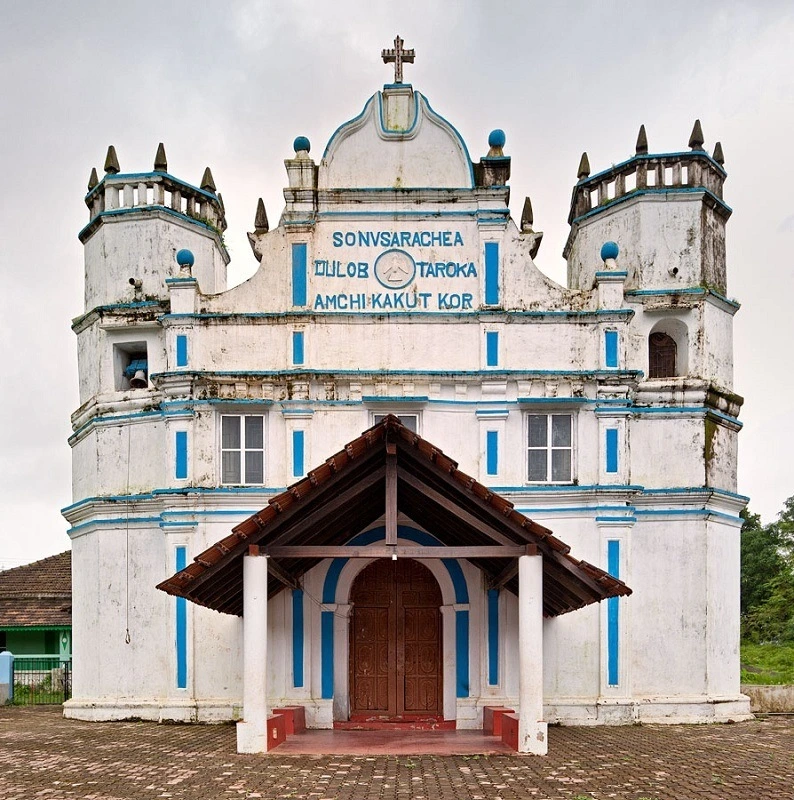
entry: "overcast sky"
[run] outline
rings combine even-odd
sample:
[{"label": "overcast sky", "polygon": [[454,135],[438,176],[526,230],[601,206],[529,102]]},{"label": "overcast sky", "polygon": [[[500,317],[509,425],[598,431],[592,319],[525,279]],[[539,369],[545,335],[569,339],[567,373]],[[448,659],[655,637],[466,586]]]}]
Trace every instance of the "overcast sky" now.
[{"label": "overcast sky", "polygon": [[309,136],[317,159],[337,125],[359,113],[367,99],[394,75],[379,57],[398,32],[417,53],[404,75],[461,132],[475,161],[486,152],[488,131],[503,127],[512,161],[512,206],[518,215],[525,195],[532,196],[536,229],[546,233],[536,264],[552,278],[564,283],[568,206],[581,152],[587,150],[594,173],[632,155],[639,125],[645,123],[651,152],[684,151],[695,118],[701,118],[708,151],[722,141],[728,174],[724,197],[735,212],[728,226],[728,294],[743,304],[735,320],[735,390],[746,398],[740,442],[739,491],[751,496],[751,509],[771,521],[794,490],[792,400],[794,193],[794,7],[791,2],[641,2],[481,2],[459,0],[410,2],[270,2],[43,2],[0,0],[0,198],[2,306],[0,569],[68,549],[69,541],[60,509],[71,502],[69,418],[77,406],[76,341],[69,322],[82,312],[83,254],[76,235],[89,219],[83,200],[91,167],[101,170],[108,144],[115,144],[122,171],[150,171],[158,142],[165,142],[170,173],[195,184],[209,164],[227,209],[231,285],[249,276],[257,267],[244,233],[252,229],[257,198],[263,196],[272,226],[283,208],[284,166],[296,134]]}]

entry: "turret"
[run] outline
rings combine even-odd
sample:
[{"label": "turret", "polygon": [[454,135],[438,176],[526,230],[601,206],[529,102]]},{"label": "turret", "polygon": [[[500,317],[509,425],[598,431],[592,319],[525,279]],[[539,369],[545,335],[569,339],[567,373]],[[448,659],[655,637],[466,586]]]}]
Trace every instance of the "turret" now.
[{"label": "turret", "polygon": [[568,283],[572,289],[591,289],[597,272],[602,269],[599,251],[605,240],[619,243],[624,268],[628,273],[625,288],[674,290],[699,287],[712,289],[722,295],[726,293],[725,244],[725,224],[732,211],[723,201],[723,184],[726,177],[722,147],[717,143],[712,157],[703,148],[703,133],[698,119],[688,142],[691,151],[650,155],[645,127],[641,125],[633,157],[592,176],[586,152],[580,162],[569,215],[570,233],[563,254],[568,263]]},{"label": "turret", "polygon": [[202,291],[211,294],[226,289],[226,267],[230,259],[223,242],[226,223],[222,200],[216,189],[211,171],[207,168],[198,187],[178,179],[168,173],[165,150],[161,142],[157,150],[153,171],[122,173],[114,146],[109,147],[104,167],[105,175],[100,181],[94,168],[91,173],[85,202],[89,210],[89,222],[78,235],[85,248],[85,311],[101,306],[131,303],[144,300],[165,300],[168,296],[166,280],[177,272],[175,252],[186,247],[196,254],[195,276]]}]

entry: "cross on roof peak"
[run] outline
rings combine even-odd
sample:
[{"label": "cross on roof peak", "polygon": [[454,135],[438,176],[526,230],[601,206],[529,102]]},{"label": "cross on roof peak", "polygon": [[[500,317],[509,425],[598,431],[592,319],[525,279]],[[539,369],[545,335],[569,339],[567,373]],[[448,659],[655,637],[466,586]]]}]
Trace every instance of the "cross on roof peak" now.
[{"label": "cross on roof peak", "polygon": [[403,81],[403,63],[414,63],[415,53],[414,49],[407,50],[403,48],[404,41],[398,34],[394,41],[394,49],[382,49],[382,58],[385,63],[394,63],[395,74],[394,83],[400,85]]}]

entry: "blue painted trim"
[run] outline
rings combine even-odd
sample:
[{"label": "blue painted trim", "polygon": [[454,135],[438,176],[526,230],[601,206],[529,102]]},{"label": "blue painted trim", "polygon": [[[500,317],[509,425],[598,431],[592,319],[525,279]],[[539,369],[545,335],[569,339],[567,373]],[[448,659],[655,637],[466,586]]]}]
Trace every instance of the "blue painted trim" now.
[{"label": "blue painted trim", "polygon": [[618,278],[623,279],[628,277],[628,271],[606,270],[602,270],[600,271],[596,271],[595,275],[596,279],[603,279]]},{"label": "blue painted trim", "polygon": [[475,415],[478,419],[489,418],[506,418],[509,414],[509,409],[507,408],[508,402],[505,402],[503,407],[480,409],[475,410]]},{"label": "blue painted trim", "polygon": [[293,477],[302,477],[304,474],[304,458],[305,432],[302,430],[294,430],[292,434],[293,446]]},{"label": "blue painted trim", "polygon": [[[221,377],[237,376],[256,377],[298,377],[308,375],[326,376],[330,374],[349,376],[398,376],[411,375],[448,377],[453,378],[460,376],[468,377],[519,376],[533,376],[612,377],[616,375],[628,378],[641,378],[644,372],[637,370],[623,370],[618,372],[604,369],[580,370],[530,370],[509,369],[489,370],[429,370],[407,369],[398,370],[380,369],[305,369],[270,370],[266,371],[240,370],[235,371],[221,370],[152,373],[151,378],[190,375],[200,376],[209,375]],[[230,405],[239,402],[231,398],[223,401]],[[534,398],[528,400],[535,402]]]},{"label": "blue painted trim", "polygon": [[307,306],[307,257],[308,245],[305,243],[292,243],[292,302],[293,306]]},{"label": "blue painted trim", "polygon": [[595,519],[596,523],[636,523],[637,520],[635,516],[596,516]]},{"label": "blue painted trim", "polygon": [[170,286],[173,285],[197,285],[198,281],[194,278],[190,277],[175,277],[171,278],[166,278],[165,281],[166,285]]},{"label": "blue painted trim", "polygon": [[[176,666],[176,685],[178,689],[187,689],[187,600],[183,597],[176,597],[175,628]],[[175,551],[175,571],[180,572],[186,568],[186,546],[176,546]]]},{"label": "blue painted trim", "polygon": [[403,404],[410,403],[416,403],[439,402],[434,400],[430,400],[428,396],[423,396],[419,395],[413,396],[398,396],[362,396],[361,403],[365,404],[378,403],[399,403]]},{"label": "blue painted trim", "polygon": [[682,294],[701,296],[710,295],[715,297],[722,302],[738,310],[742,304],[728,298],[712,289],[695,288],[667,289],[626,290],[625,296],[637,297],[654,296],[672,296]]},{"label": "blue painted trim", "polygon": [[304,363],[304,333],[301,331],[292,331],[292,363],[297,366],[302,366]]},{"label": "blue painted trim", "polygon": [[[419,111],[420,92],[412,92],[414,103],[414,118],[409,128],[396,130],[387,128],[383,108],[383,94],[379,91],[376,95],[378,107],[378,122],[380,127],[380,131],[386,139],[398,139],[413,138],[411,135],[419,123],[420,118]],[[403,86],[410,87],[410,84],[396,84],[395,86]]]},{"label": "blue painted trim", "polygon": [[499,589],[489,589],[487,594],[488,602],[488,684],[492,686],[498,685],[499,681],[499,597],[500,593]]},{"label": "blue painted trim", "polygon": [[188,478],[188,435],[186,431],[175,431],[175,478],[178,480],[183,480]]},{"label": "blue painted trim", "polygon": [[82,242],[91,230],[98,228],[97,221],[108,217],[116,217],[134,213],[147,213],[153,211],[162,212],[199,227],[213,235],[223,251],[227,252],[221,235],[216,228],[209,225],[194,217],[189,216],[163,205],[152,205],[128,207],[107,210],[100,212],[92,218],[86,226],[78,232],[78,239]]},{"label": "blue painted trim", "polygon": [[486,472],[489,476],[498,474],[498,431],[490,430],[486,432]]},{"label": "blue painted trim", "polygon": [[[607,662],[608,682],[609,686],[617,686],[619,681],[619,597],[610,597],[607,601]],[[620,540],[608,540],[607,545],[607,570],[614,578],[620,578]]]},{"label": "blue painted trim", "polygon": [[[412,219],[467,218],[505,222],[511,212],[506,206],[504,209],[489,209],[487,213],[481,210],[461,211],[438,211],[434,210],[422,211],[398,210],[385,212],[373,211],[325,211],[316,213],[318,218],[338,219],[351,218],[386,218],[393,219],[408,218]],[[464,187],[459,189],[453,189],[453,191],[470,191]],[[419,191],[410,188],[406,191]]]},{"label": "blue painted trim", "polygon": [[493,367],[498,366],[499,360],[499,333],[495,331],[486,331],[485,335],[486,339],[486,366]]},{"label": "blue painted trim", "polygon": [[633,511],[637,516],[650,517],[693,517],[706,518],[713,517],[739,523],[743,522],[742,518],[737,515],[733,515],[708,509],[651,509],[637,508]]},{"label": "blue painted trim", "polygon": [[456,696],[460,698],[468,697],[470,690],[469,661],[469,610],[458,610],[455,615],[456,631]]},{"label": "blue painted trim", "polygon": [[377,93],[367,100],[361,112],[355,117],[345,122],[338,126],[329,139],[326,145],[323,155],[323,159],[324,161],[327,157],[332,144],[337,137],[340,136],[343,130],[349,127],[353,127],[355,122],[357,123],[364,118],[367,113],[369,108],[373,103],[377,95]]},{"label": "blue painted trim", "polygon": [[656,188],[637,189],[629,193],[613,199],[606,203],[590,210],[584,214],[571,220],[570,224],[575,225],[605,210],[632,199],[643,196],[678,194],[702,194],[710,197],[716,206],[723,208],[728,214],[732,214],[732,209],[714,193],[704,187],[660,187]]},{"label": "blue painted trim", "polygon": [[614,428],[610,428],[605,431],[606,453],[606,473],[617,473],[618,469],[618,430]]},{"label": "blue painted trim", "polygon": [[616,330],[606,330],[604,333],[605,359],[605,366],[608,368],[618,368],[618,351],[619,335]]},{"label": "blue painted trim", "polygon": [[[441,558],[453,584],[455,595],[455,602],[459,604],[469,604],[469,596],[466,581],[459,563],[455,559]],[[330,565],[324,581],[322,596],[322,603],[335,603],[337,587],[339,576],[348,559],[338,559],[333,560]],[[433,546],[444,547],[443,543],[430,534],[405,525],[398,525],[398,536],[424,546]],[[385,539],[385,527],[380,526],[356,535],[347,544],[351,546],[365,546]]]},{"label": "blue painted trim", "polygon": [[186,335],[182,334],[178,334],[176,337],[176,367],[184,367],[188,365],[188,340]]},{"label": "blue painted trim", "polygon": [[[529,318],[555,318],[563,322],[594,318],[595,319],[616,318],[620,321],[628,320],[636,314],[635,310],[630,308],[621,309],[571,310],[513,310],[491,309],[468,311],[443,311],[367,312],[331,311],[315,312],[311,309],[282,312],[213,312],[191,313],[166,313],[159,316],[158,321],[204,319],[229,321],[254,319],[273,320],[279,322],[286,320],[353,319],[371,318],[392,320],[437,318],[447,324],[451,321],[488,321],[496,319]],[[87,312],[78,322],[92,312]]]},{"label": "blue painted trim", "polygon": [[498,305],[499,301],[499,244],[496,242],[485,242],[485,284],[484,301],[486,305]]},{"label": "blue painted trim", "polygon": [[331,699],[334,695],[334,611],[321,611],[321,699]]},{"label": "blue painted trim", "polygon": [[662,158],[668,159],[695,160],[705,160],[725,177],[727,177],[727,172],[705,151],[682,151],[670,153],[642,154],[637,154],[619,163],[597,173],[590,175],[578,182],[577,186],[585,185],[591,182],[598,184],[603,178],[611,173],[619,171],[633,162],[661,159]]},{"label": "blue painted trim", "polygon": [[304,593],[302,589],[294,589],[292,593],[292,637],[293,671],[293,687],[300,688],[304,686]]}]

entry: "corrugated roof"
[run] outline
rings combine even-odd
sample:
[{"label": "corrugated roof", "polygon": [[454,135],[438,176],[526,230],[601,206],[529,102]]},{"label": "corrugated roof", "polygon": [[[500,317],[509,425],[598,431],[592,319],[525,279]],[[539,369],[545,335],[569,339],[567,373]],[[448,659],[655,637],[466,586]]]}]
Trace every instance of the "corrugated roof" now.
[{"label": "corrugated roof", "polygon": [[[385,509],[385,462],[388,441],[396,447],[399,510],[447,546],[493,545],[495,541],[535,545],[544,558],[544,613],[550,617],[614,596],[632,593],[624,583],[603,570],[571,556],[569,547],[545,528],[515,510],[512,503],[459,470],[455,462],[434,445],[402,425],[396,417],[389,415],[269,502],[266,507],[235,527],[227,536],[195,557],[193,562],[156,588],[225,613],[242,615],[242,560],[250,545],[343,545],[382,517]],[[270,581],[270,596],[290,585],[295,585],[306,571],[319,562],[317,558],[271,559],[271,569],[278,581]],[[509,558],[471,558],[471,562],[481,569],[491,582],[497,581],[517,594],[518,582]]]}]

